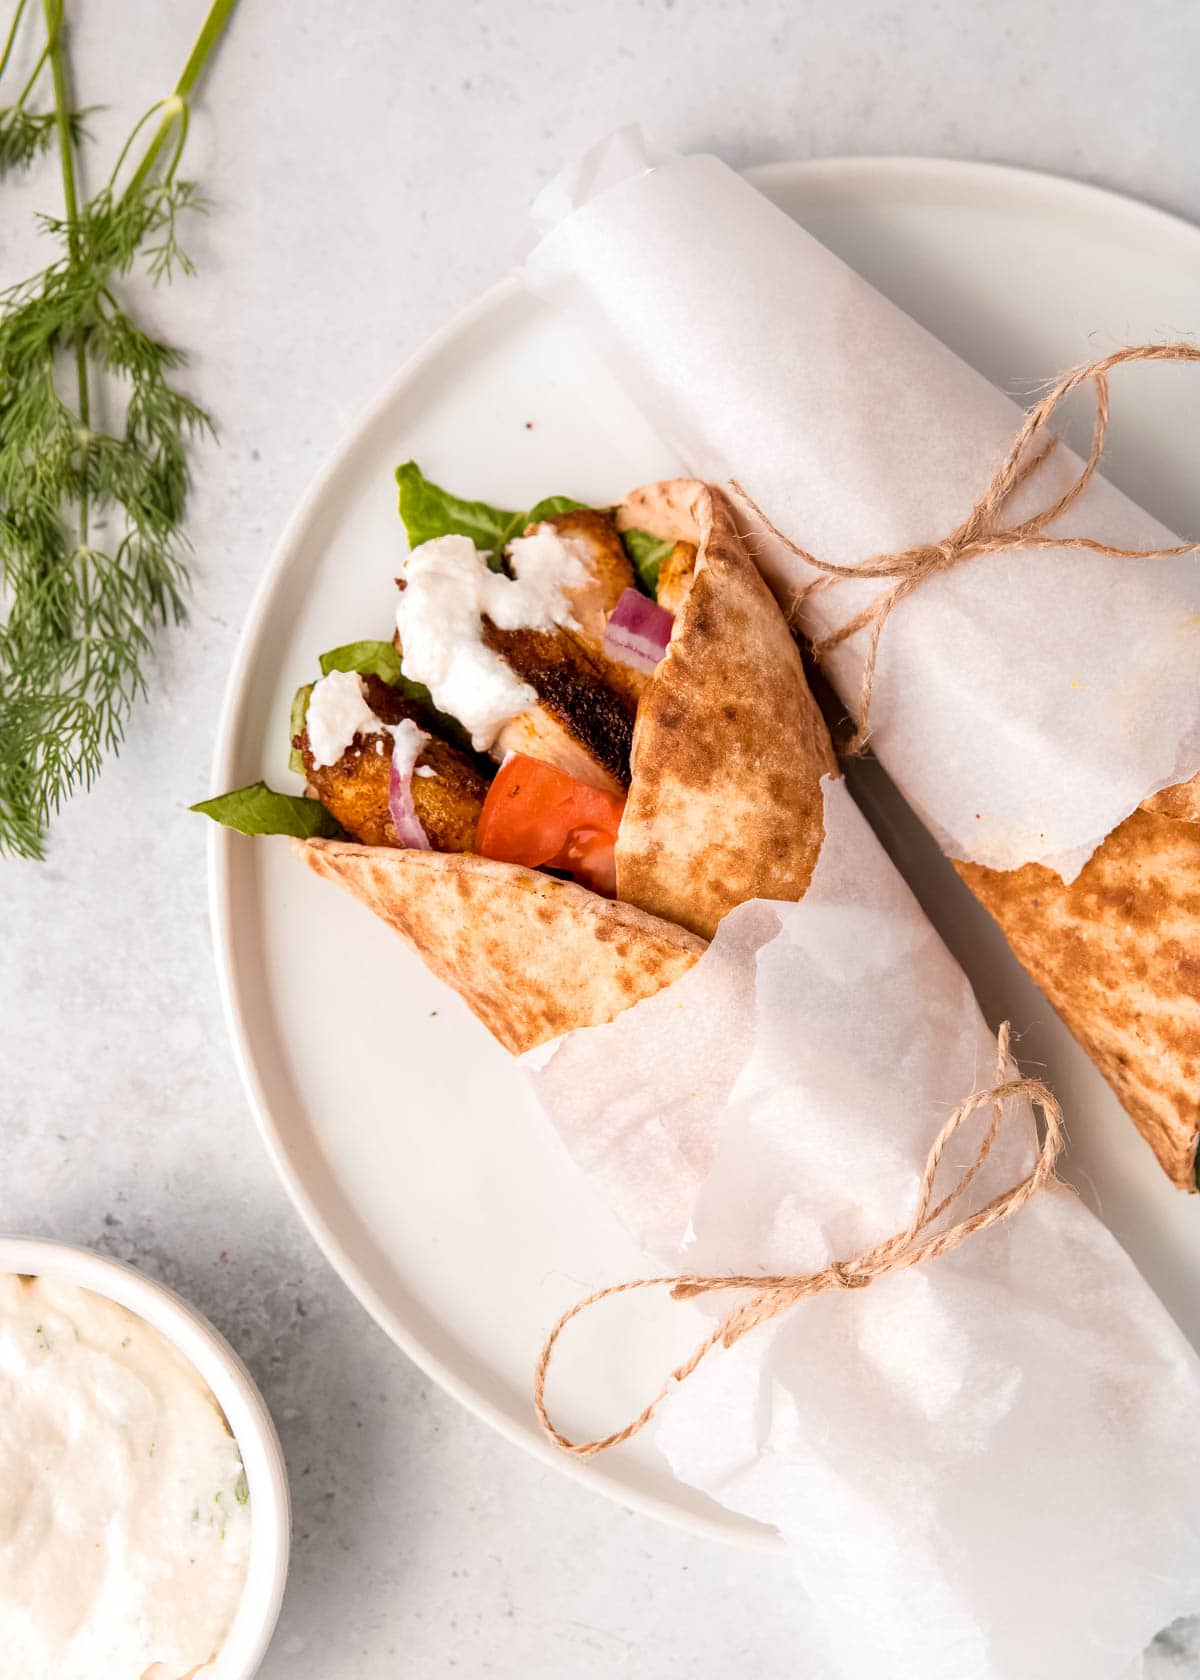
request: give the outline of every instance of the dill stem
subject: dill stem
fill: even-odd
[[[48,44],[42,51],[36,61],[16,101],[16,110],[23,109],[41,74],[49,53]],[[0,65],[0,71],[4,66]]]
[[[21,19],[26,6],[27,0],[18,0],[2,52],[0,52],[0,75],[2,75],[8,64],[13,49]]]
[[[180,109],[186,102],[231,14],[238,0],[214,0],[170,98],[165,103],[166,111],[125,191],[124,197],[134,195],[146,180],[176,123]]]
[[[63,0],[43,0],[48,36],[47,47],[52,75],[68,236],[68,248],[72,262],[79,262],[80,238],[73,143],[70,120],[71,108],[62,38]],[[90,425],[90,398],[86,346],[82,331],[77,328],[74,347],[78,394],[78,416],[83,434],[79,507],[79,538],[81,549],[88,544],[89,504],[87,481],[87,435]]]

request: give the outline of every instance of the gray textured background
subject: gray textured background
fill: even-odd
[[[523,241],[525,201],[563,157],[612,124],[639,116],[671,144],[719,149],[734,164],[834,153],[902,152],[987,158],[1051,169],[1125,190],[1200,220],[1199,8],[1187,0],[1008,0],[1008,4],[627,0],[417,5],[411,0],[243,0],[194,122],[188,161],[217,204],[189,241],[201,273],[149,305],[166,332],[193,350],[192,385],[222,421],[222,447],[201,452],[191,520],[197,579],[191,628],[168,638],[120,762],[58,821],[48,863],[0,863],[0,1226],[87,1243],[160,1275],[204,1309],[247,1357],[280,1424],[297,1512],[291,1587],[264,1680],[466,1676],[817,1679],[782,1562],[690,1539],[609,1505],[503,1443],[435,1390],[384,1338],[320,1259],[273,1179],[239,1088],[217,1001],[206,920],[203,824],[182,811],[206,790],[216,711],[243,612],[278,531],[315,468],[403,356],[509,265]],[[202,0],[94,0],[73,33],[81,101],[107,107],[92,123],[110,145],[142,106],[169,89],[203,12]],[[2,199],[0,279],[16,278],[35,258],[24,208],[58,208],[53,171]],[[1192,1624],[1157,1645],[1148,1673],[1200,1676],[1200,1631]]]

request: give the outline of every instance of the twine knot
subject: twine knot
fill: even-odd
[[[597,1290],[563,1313],[546,1338],[534,1372],[534,1407],[545,1433],[565,1452],[588,1458],[630,1439],[646,1427],[673,1384],[685,1382],[716,1345],[730,1350],[740,1339],[804,1299],[833,1289],[862,1289],[887,1276],[921,1264],[955,1248],[968,1237],[1009,1217],[1055,1179],[1054,1166],[1063,1143],[1062,1111],[1041,1080],[1008,1076],[1010,1028],[1007,1022],[999,1030],[996,1084],[986,1091],[970,1093],[946,1121],[929,1149],[913,1214],[905,1228],[855,1257],[832,1261],[819,1271],[789,1274],[684,1275],[638,1279]],[[676,1301],[733,1289],[751,1292],[670,1375],[652,1401],[627,1425],[604,1437],[584,1442],[573,1441],[552,1424],[545,1401],[545,1385],[558,1340],[569,1322],[603,1300],[634,1291],[665,1287]],[[1043,1116],[1043,1135],[1035,1163],[1026,1176],[953,1224],[935,1229],[937,1220],[962,1198],[982,1168],[1002,1125],[1007,1102],[1025,1097]],[[969,1115],[991,1105],[993,1118],[972,1162],[951,1190],[933,1206],[934,1185],[946,1145]]]
[[[876,663],[882,631],[895,608],[924,581],[979,556],[1009,548],[1077,548],[1112,557],[1140,559],[1168,558],[1198,551],[1200,544],[1188,543],[1161,549],[1134,549],[1107,544],[1091,537],[1051,534],[1047,528],[1075,504],[1096,472],[1103,453],[1109,416],[1108,372],[1116,366],[1135,361],[1200,361],[1200,348],[1184,342],[1127,347],[1067,372],[1027,415],[1004,461],[964,522],[941,542],[923,544],[846,566],[819,559],[779,530],[736,479],[729,486],[776,540],[819,575],[796,590],[789,608],[789,622],[798,625],[802,606],[812,593],[850,579],[889,579],[891,584],[841,627],[811,642],[814,656],[821,662],[845,641],[865,630],[869,631],[856,712],[856,731],[846,751],[853,756],[864,751],[869,738]],[[1037,474],[1056,449],[1059,439],[1051,435],[1035,453],[1033,447],[1061,400],[1088,380],[1095,387],[1096,415],[1089,457],[1069,488],[1055,500],[1021,521],[1009,518],[1009,504],[1016,490]]]
[[[908,551],[907,560],[911,581],[918,582],[957,563],[962,554],[962,547],[951,538],[937,544],[920,546]]]

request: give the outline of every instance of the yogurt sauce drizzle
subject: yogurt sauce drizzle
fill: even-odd
[[[447,535],[418,546],[408,555],[403,572],[404,586],[396,612],[404,676],[428,686],[435,706],[456,718],[469,731],[475,749],[486,752],[507,721],[536,703],[535,689],[516,677],[502,657],[483,644],[482,620],[485,615],[498,630],[577,628],[568,594],[588,582],[589,572],[574,543],[545,525],[528,536],[514,539],[506,548],[513,576],[489,570],[486,555],[465,536]]]
[[[0,1274],[0,1674],[33,1680],[182,1680],[215,1658],[233,1620],[247,1572],[251,1520],[241,1459],[212,1395],[191,1365],[151,1325],[91,1291],[56,1280]]]
[[[334,670],[313,685],[305,720],[314,766],[323,767],[335,764],[351,745],[356,734],[374,734],[387,728],[368,704],[362,679],[358,673]]]

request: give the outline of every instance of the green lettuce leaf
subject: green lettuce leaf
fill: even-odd
[[[392,642],[365,640],[344,645],[319,656],[322,674],[327,675],[334,670],[374,674],[392,687],[400,690],[409,700],[425,709],[433,726],[443,739],[467,751],[472,750],[469,736],[456,719],[435,707],[428,687],[404,676],[401,667],[401,657]]]
[[[676,546],[673,541],[659,539],[644,531],[635,528],[622,532],[622,540],[642,591],[652,598],[656,597],[660,566]]]
[[[276,792],[261,781],[194,805],[190,809],[208,816],[213,820],[247,835],[287,835],[305,839],[314,837],[345,838],[345,831],[320,801]]]
[[[528,523],[583,507],[583,503],[561,496],[545,498],[527,512],[504,510],[483,502],[463,500],[426,479],[415,462],[409,461],[395,469],[399,492],[399,511],[411,548],[444,535],[457,534],[467,536],[478,548],[489,551],[492,570],[500,570],[502,549],[513,538],[520,535]]]
[[[299,688],[293,698],[290,712],[289,727],[289,742],[293,741],[304,730],[308,706],[314,685],[310,683]],[[289,755],[289,769],[303,775],[305,768],[302,755],[299,749],[292,745]]]
[[[402,673],[400,655],[391,641],[364,640],[346,644],[322,654],[319,661],[322,675],[328,675],[333,671],[373,674],[394,687],[421,689],[420,693],[427,701],[429,692],[417,684],[408,684]]]
[[[543,499],[537,503],[525,514],[519,516],[522,526],[547,520],[561,514],[582,509],[587,505],[566,496],[552,496]]]

